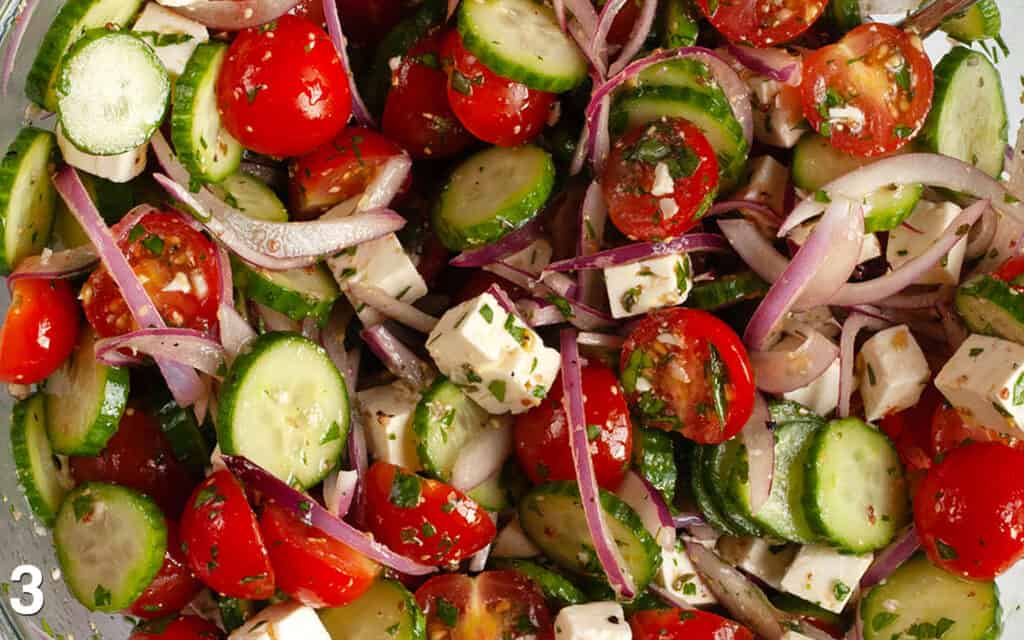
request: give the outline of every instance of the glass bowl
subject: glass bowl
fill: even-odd
[[[75,601],[64,585],[52,546],[50,532],[34,520],[16,479],[8,434],[11,398],[0,390],[0,420],[3,424],[0,448],[0,561],[0,637],[4,640],[41,640],[48,638],[71,640],[123,640],[130,634],[131,622],[122,616],[90,613]],[[21,47],[8,97],[0,98],[0,148],[5,148],[23,125],[28,102],[22,91],[24,79],[42,36],[62,2],[58,0],[42,0]],[[1018,0],[1001,0],[1000,7],[1003,12],[1003,32],[1011,49],[1010,55],[1000,63],[1013,135],[1024,113],[1021,97],[1021,83],[1024,76],[1024,48],[1018,34],[1024,33],[1024,4]],[[999,580],[1006,622],[1002,638],[1024,638],[1024,615],[1020,614],[1024,601],[1024,566],[1024,562]],[[33,572],[42,579],[38,587],[43,601],[42,609],[33,615],[18,615],[12,600],[29,605],[32,599],[23,587],[32,580]],[[21,0],[0,0],[0,38],[5,38],[12,27]],[[948,46],[943,37],[937,35],[928,41],[929,53],[938,57]],[[0,311],[5,311],[10,301],[6,287],[0,287]],[[29,572],[17,582],[14,574],[19,569]],[[38,126],[48,126],[46,120]]]

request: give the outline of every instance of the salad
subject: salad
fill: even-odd
[[[0,379],[17,399],[9,432],[17,474],[35,519],[50,529],[65,584],[85,609],[131,617],[131,640],[630,640],[996,640],[1003,617],[995,580],[1024,554],[1024,255],[1024,137],[1009,147],[999,8],[993,0],[889,0],[550,0],[65,0],[34,53],[18,49],[39,0],[25,0],[0,67],[3,88],[23,88],[33,106],[0,164],[0,262],[13,298],[0,331]],[[937,30],[959,43],[933,65],[922,45]],[[34,59],[23,86],[10,83],[16,58]]]

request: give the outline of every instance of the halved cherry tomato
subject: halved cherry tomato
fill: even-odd
[[[791,40],[805,31],[822,15],[827,4],[825,0],[697,0],[698,6],[711,23],[730,41],[748,43],[756,47],[770,47]]]
[[[1024,256],[1016,256],[1010,258],[999,267],[992,275],[992,276],[1009,284],[1015,289],[1019,291],[1024,291]]]
[[[322,0],[300,0],[293,8],[288,11],[289,14],[301,16],[309,19],[319,25],[323,25],[325,20]]]
[[[300,219],[311,218],[329,208],[363,192],[380,167],[390,159],[403,153],[401,147],[379,133],[365,127],[347,127],[332,141],[293,161],[289,169],[290,178],[289,187],[290,201],[293,213]]]
[[[122,417],[118,429],[98,456],[70,457],[70,470],[73,478],[79,483],[91,481],[112,483],[132,488],[153,498],[169,518],[177,519],[198,479],[174,455],[173,450],[156,419],[148,413],[129,406]]]
[[[217,640],[224,637],[219,629],[212,623],[195,616],[190,615],[168,620],[158,620],[144,624],[136,629],[128,640]]]
[[[856,156],[873,157],[893,152],[907,144],[919,131],[930,110],[934,88],[933,70],[919,37],[883,23],[872,22],[855,28],[834,44],[823,47],[805,57],[801,90],[804,114],[810,124],[836,148]]]
[[[639,611],[631,617],[629,623],[633,633],[633,640],[718,640],[723,637],[735,640],[754,640],[754,635],[746,628],[735,622],[711,613],[700,610],[665,609]]]
[[[224,595],[245,599],[267,599],[275,593],[275,575],[254,513],[240,484],[230,472],[223,470],[210,475],[190,496],[180,523],[180,532],[189,566],[196,577],[209,587]]]
[[[426,637],[450,640],[523,639],[549,640],[553,637],[551,616],[541,592],[530,579],[515,571],[485,571],[474,578],[463,574],[450,574],[433,577],[419,588],[415,595],[427,618]]]
[[[442,51],[443,66],[448,74],[447,97],[453,111],[463,125],[479,139],[500,146],[516,146],[534,138],[543,130],[557,97],[555,94],[533,90],[522,84],[497,75],[465,48],[459,31],[453,28],[445,39]]]
[[[960,412],[946,403],[942,403],[934,412],[931,424],[931,445],[935,456],[940,456],[957,447],[973,442],[995,442],[1003,444],[1012,448],[1024,450],[1024,441],[1006,435],[984,427],[968,422]]]
[[[1020,472],[1024,465],[1024,452],[996,443],[971,443],[948,452],[942,460],[932,467],[918,489],[914,501],[914,520],[919,537],[932,562],[949,571],[971,579],[989,580],[1005,571],[1024,555],[1024,508],[1024,480]]]
[[[0,332],[0,383],[32,384],[42,381],[52,373],[69,357],[78,339],[80,323],[78,304],[70,284],[64,280],[22,279],[14,284],[10,306]]]
[[[173,327],[185,327],[211,334],[217,329],[217,311],[220,301],[220,270],[214,243],[185,220],[182,213],[175,211],[160,211],[147,214],[131,229],[119,229],[118,244],[166,323]],[[105,268],[100,266],[81,288],[80,296],[87,320],[101,337],[120,335],[138,328],[117,286]]]
[[[630,464],[633,444],[631,423],[625,396],[613,371],[603,364],[592,363],[582,369],[582,384],[586,422],[592,443],[591,454],[598,483],[604,489],[615,492]],[[569,434],[565,409],[563,405],[563,388],[560,378],[555,381],[548,395],[540,405],[521,415],[516,420],[514,434],[516,450],[520,465],[534,484],[557,480],[572,480],[576,478],[569,440]]]
[[[754,384],[748,355],[739,337],[728,325],[709,313],[691,309],[673,308],[652,313],[642,320],[629,336],[622,350],[620,365],[622,382],[629,402],[643,418],[646,425],[670,431],[677,430],[690,439],[706,445],[724,442],[738,433],[750,417],[754,402]]]
[[[944,401],[942,396],[934,386],[929,384],[916,405],[908,409],[887,415],[880,420],[880,428],[893,441],[902,462],[911,471],[930,468],[934,454],[932,439],[933,417]]]
[[[366,504],[368,525],[375,538],[395,551],[424,563],[440,566],[456,562],[468,557],[491,542],[496,534],[495,525],[482,507],[459,491],[440,481],[422,478],[411,472],[390,464],[379,462],[370,467],[366,481]]]
[[[351,602],[367,591],[380,571],[380,566],[333,538],[329,537],[319,530],[302,522],[296,515],[271,502],[264,507],[260,525],[275,572],[277,588],[307,606],[318,608],[342,606]]]
[[[391,87],[386,98],[382,121],[382,131],[390,138],[396,141],[416,159],[443,158],[458,154],[475,142],[473,136],[463,127],[449,105],[446,86],[447,79],[441,67],[440,60],[444,32],[439,30],[427,35],[411,48],[392,75]]]
[[[187,566],[187,562],[181,547],[177,524],[172,521],[167,521],[167,549],[162,567],[150,584],[128,610],[132,615],[145,619],[154,619],[176,613],[192,601],[202,588],[202,584],[193,577]]]
[[[266,25],[241,31],[230,47],[219,77],[217,89],[218,105],[225,128],[249,150],[273,156],[285,157],[301,155],[329,142],[344,128],[351,114],[351,92],[345,69],[330,38],[322,28],[308,18],[292,15],[285,15]]]
[[[699,222],[717,193],[719,168],[714,149],[700,130],[689,121],[679,118],[663,118],[652,123],[635,128],[618,140],[612,148],[604,170],[602,184],[611,220],[618,229],[632,239],[659,240],[681,235]]]
[[[631,35],[641,11],[642,0],[627,0],[616,16],[608,33],[606,39],[609,45],[618,46],[623,46],[629,39]],[[596,5],[600,10],[607,4],[607,0],[597,0]]]

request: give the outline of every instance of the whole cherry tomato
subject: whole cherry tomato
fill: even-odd
[[[461,574],[440,575],[430,579],[416,591],[416,597],[427,618],[427,638],[445,637],[449,640],[520,639],[551,640],[553,636],[551,615],[545,603],[544,596],[530,579],[515,571],[486,571],[474,577]]]
[[[129,611],[132,615],[145,619],[154,619],[177,613],[196,597],[203,585],[193,577],[187,566],[187,561],[182,550],[177,525],[172,521],[168,521],[167,549],[163,565],[157,575],[146,589],[132,605]]]
[[[169,620],[156,620],[145,624],[137,628],[128,640],[219,640],[224,636],[214,624],[196,616],[188,615]]]
[[[751,44],[756,47],[771,47],[792,39],[804,32],[822,15],[827,4],[827,0],[697,0],[697,5],[713,25],[731,41]]]
[[[634,640],[718,640],[723,637],[737,640],[754,640],[754,635],[746,628],[731,620],[700,610],[664,609],[639,611],[632,616],[629,621]]]
[[[32,384],[42,381],[55,371],[69,356],[79,336],[80,319],[77,300],[69,282],[61,280],[22,279],[14,283],[10,306],[0,332],[0,382],[11,384]]]

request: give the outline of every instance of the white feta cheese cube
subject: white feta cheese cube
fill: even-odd
[[[408,385],[400,381],[391,384],[374,387],[357,393],[357,404],[365,427],[369,452],[374,459],[414,470],[420,469],[420,462],[416,449],[416,442],[412,427],[412,419],[420,397],[418,393]]]
[[[809,384],[798,389],[781,394],[784,399],[796,402],[823,416],[827,416],[838,407],[840,367],[839,359],[837,357],[825,372]]]
[[[533,336],[531,340],[532,348],[519,348],[500,362],[477,367],[476,372],[481,380],[463,387],[468,395],[491,414],[498,415],[507,413],[520,414],[540,404],[546,396],[560,369],[561,359],[559,352],[544,346],[540,338],[527,329]]]
[[[604,269],[605,280],[612,314],[615,318],[623,318],[646,313],[654,309],[675,306],[683,303],[687,298],[692,288],[692,269],[689,257],[685,254],[671,254]]]
[[[548,264],[550,264],[553,253],[553,248],[548,240],[541,238],[536,240],[528,246],[522,250],[505,258],[503,262],[511,266],[535,275],[539,275]]]
[[[878,332],[865,342],[856,360],[860,394],[864,403],[866,421],[875,421],[891,413],[911,407],[917,403],[931,376],[930,370],[924,354],[906,325],[901,325]]]
[[[692,606],[703,606],[716,604],[717,600],[700,577],[685,551],[684,545],[680,542],[674,550],[662,550],[662,563],[655,577],[656,583],[677,597],[683,600]]]
[[[983,257],[973,273],[987,273],[995,270],[1010,257],[1017,255],[1021,238],[1024,237],[1024,223],[1011,216],[1006,215],[996,211],[996,230],[988,251]]]
[[[328,265],[342,289],[348,296],[348,284],[352,282],[374,286],[401,301],[411,304],[425,295],[428,290],[425,282],[399,241],[396,235],[392,233],[371,241],[355,246],[328,260]],[[379,324],[384,318],[375,310],[349,296],[364,327]]]
[[[958,409],[966,418],[979,425],[1016,437],[1024,437],[1024,345],[993,337],[973,334],[964,342],[935,378],[935,385],[952,405]]]
[[[229,640],[331,640],[331,636],[325,628],[315,610],[294,601],[290,601],[267,607],[251,618],[230,634]]]
[[[881,256],[881,245],[876,235],[872,233],[869,233],[864,236],[858,261],[859,265]],[[817,221],[812,221],[794,227],[787,238],[799,246],[804,244],[812,233]]]
[[[751,176],[748,185],[733,196],[738,200],[747,200],[759,202],[768,206],[774,211],[781,212],[785,210],[785,199],[791,173],[787,167],[770,156],[766,155],[750,160]]]
[[[148,143],[144,144],[137,148],[121,154],[109,156],[99,156],[86,153],[77,148],[64,135],[62,129],[58,124],[56,131],[57,143],[65,162],[69,165],[92,175],[109,180],[116,183],[124,183],[133,179],[142,173],[146,167]]]
[[[781,581],[781,589],[791,594],[820,606],[835,613],[841,613],[853,594],[863,576],[874,560],[873,553],[858,555],[843,554],[830,547],[821,545],[805,545],[800,549]]]
[[[747,80],[753,90],[754,104],[754,133],[757,140],[765,144],[782,148],[792,148],[804,133],[808,131],[802,109],[799,91],[760,76],[755,76]]]
[[[132,30],[152,46],[156,54],[171,75],[180,76],[184,71],[186,65],[198,45],[209,40],[209,33],[204,25],[163,7],[153,2],[149,2],[140,14]]]
[[[533,334],[532,330],[523,326],[505,311],[499,302],[490,293],[484,293],[449,310],[445,313],[428,337],[426,344],[428,351],[439,369],[448,377],[461,384],[476,384],[481,381],[476,369],[503,361],[520,347],[516,336]]]
[[[497,558],[531,558],[540,555],[541,551],[526,535],[522,528],[517,516],[512,520],[498,533],[492,546],[491,555]]]
[[[616,602],[595,602],[587,604],[570,606],[562,609],[555,620],[555,636],[557,640],[631,640],[632,636],[631,630],[626,620],[622,606]]]
[[[769,585],[778,589],[784,576],[798,551],[797,545],[771,545],[762,538],[723,536],[718,541],[718,552],[724,560],[759,578]]]
[[[894,270],[928,250],[961,212],[961,208],[951,202],[935,203],[920,201],[911,215],[900,225],[890,231],[886,253],[887,260]],[[966,252],[967,238],[964,237],[936,264],[922,274],[916,284],[927,284],[958,285],[960,278],[960,273]]]

